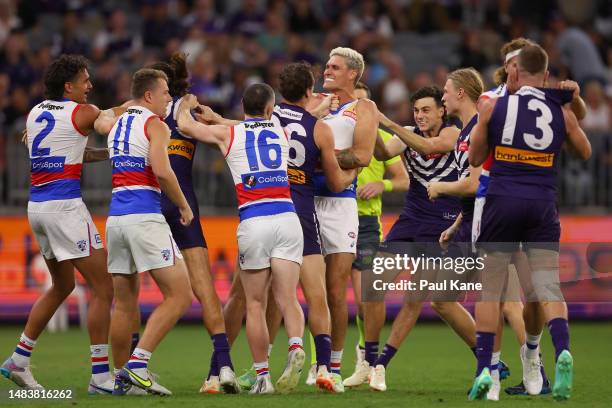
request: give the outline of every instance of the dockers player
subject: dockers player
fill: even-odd
[[[499,312],[499,302],[505,274],[511,256],[522,242],[528,256],[535,295],[542,304],[555,350],[556,370],[552,396],[558,400],[569,399],[572,390],[573,360],[569,350],[569,334],[567,311],[558,282],[560,225],[556,204],[556,169],[561,148],[565,142],[580,159],[587,160],[591,154],[591,147],[574,114],[557,93],[542,89],[547,79],[548,55],[539,45],[525,45],[518,54],[517,69],[509,73],[509,78],[515,82],[518,89],[515,94],[483,102],[479,107],[479,120],[473,132],[469,155],[470,165],[479,166],[488,158],[491,148],[494,155],[487,197],[483,212],[479,243],[487,255],[483,275],[483,298],[476,306],[478,364],[475,379],[469,395],[470,399],[484,399],[492,381],[488,370]]]
[[[239,252],[240,276],[246,296],[247,312],[247,334],[258,378],[250,393],[261,394],[274,392],[268,368],[268,350],[269,338],[265,317],[268,289],[270,283],[277,304],[283,316],[289,340],[287,366],[276,384],[279,392],[288,392],[296,386],[304,363],[303,341],[304,317],[296,292],[302,260],[303,244],[302,230],[291,199],[287,171],[289,152],[288,137],[280,126],[270,121],[274,106],[274,92],[267,84],[253,84],[243,94],[244,122],[230,127],[222,125],[209,126],[196,122],[187,109],[180,111],[178,119],[179,131],[205,142],[217,144],[224,155],[233,176],[237,194],[240,219],[237,235]],[[195,108],[198,101],[194,101],[188,108]]]
[[[171,101],[166,76],[162,71],[151,69],[141,69],[134,74],[132,81],[133,103],[119,119],[109,133],[108,146],[111,155],[113,179],[113,191],[106,228],[107,243],[109,248],[108,271],[112,274],[115,293],[115,308],[112,318],[112,335],[123,336],[131,331],[138,309],[139,273],[149,272],[161,291],[164,299],[148,319],[144,332],[126,365],[116,374],[113,395],[125,395],[134,386],[153,394],[170,395],[170,391],[158,383],[148,371],[148,361],[160,342],[191,304],[191,291],[188,274],[180,252],[176,246],[169,227],[161,213],[161,190],[179,207],[182,225],[189,225],[194,217],[187,201],[181,190],[168,158],[167,148],[171,132],[161,118],[165,114],[167,105]]]
[[[359,227],[355,183],[341,193],[334,193],[327,188],[324,174],[315,175],[315,207],[320,226],[322,250],[326,264],[326,286],[332,326],[332,340],[331,371],[340,375],[341,361],[348,321],[348,312],[346,300],[346,289],[356,251],[357,237]],[[366,167],[372,158],[378,127],[378,111],[375,104],[367,99],[357,99],[354,94],[355,86],[364,72],[363,56],[353,49],[340,47],[332,50],[324,72],[323,89],[338,96],[340,104],[339,108],[322,119],[332,129],[338,161],[342,168],[351,168]]]
[[[45,75],[46,100],[36,105],[29,113],[26,124],[27,143],[31,164],[31,176],[30,199],[28,203],[28,219],[52,278],[52,286],[34,303],[25,327],[14,352],[0,367],[0,373],[22,387],[29,389],[44,389],[34,378],[30,370],[30,358],[38,338],[57,309],[73,290],[75,285],[74,268],[78,269],[87,282],[91,292],[88,310],[87,325],[91,343],[92,377],[87,390],[91,393],[112,393],[113,382],[108,363],[108,336],[110,320],[110,309],[113,296],[112,282],[106,271],[106,252],[99,234],[81,197],[80,181],[83,162],[108,160],[108,151],[104,149],[93,150],[86,148],[88,138],[100,113],[97,107],[87,103],[87,96],[93,87],[88,72],[88,62],[84,57],[73,55],[63,55],[51,64]]]

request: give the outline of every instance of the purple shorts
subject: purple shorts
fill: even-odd
[[[303,250],[303,256],[318,254],[318,255],[322,254],[320,241],[319,226],[318,220],[316,216],[316,212],[298,212],[297,214],[302,228],[304,245]]]
[[[401,214],[385,238],[385,242],[439,242],[439,240],[441,233],[452,225],[455,220],[441,220],[440,223],[435,224],[423,223],[418,220],[408,217],[403,214]]]
[[[558,250],[558,245],[560,238],[560,222],[556,202],[549,200],[537,200],[493,195],[487,197],[483,211],[481,227],[478,243],[488,246],[492,243],[503,242],[508,251],[517,251],[520,243],[524,243],[525,248],[534,247]]]

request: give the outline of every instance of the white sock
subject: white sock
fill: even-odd
[[[148,362],[151,357],[152,353],[144,349],[140,348],[136,348],[133,352],[127,364],[127,367],[138,375],[144,378],[148,378],[147,369],[148,371]]]
[[[101,344],[97,345],[91,345],[90,348],[92,371],[92,379],[95,384],[100,384],[107,380],[110,376],[110,373],[108,357],[108,344]]]
[[[499,377],[499,364],[501,353],[502,352],[494,352],[492,353],[491,364],[491,370],[492,376],[495,371]]]
[[[257,373],[257,378],[263,377],[267,375],[269,375],[268,361],[267,360],[263,362],[254,362],[253,366]]]
[[[330,370],[334,373],[340,373],[341,369],[341,359],[342,361],[343,350],[336,351],[332,350],[331,352],[330,365]]]
[[[291,337],[288,342],[289,346],[289,351],[297,347],[298,348],[303,348],[303,341],[301,337]]]
[[[23,333],[22,333],[19,341],[14,352],[11,357],[14,363],[18,366],[23,368],[29,366],[30,362],[31,354],[36,343],[36,340],[32,340]]]
[[[539,344],[541,337],[542,333],[541,332],[537,335],[532,335],[526,332],[526,348],[525,346],[526,357],[532,359],[539,357]]]

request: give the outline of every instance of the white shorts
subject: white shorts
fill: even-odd
[[[109,216],[106,225],[106,236],[108,251],[108,272],[115,274],[130,274],[143,272],[174,265],[177,259],[183,258],[173,238],[169,227],[162,214],[131,214],[120,216]]]
[[[43,256],[47,259],[55,259],[59,262],[66,260],[81,258],[89,256],[91,248],[99,249],[104,247],[98,231],[82,199],[77,198],[68,200],[55,200],[47,202],[28,202],[28,219]]]
[[[484,205],[485,205],[486,197],[478,197],[475,199],[474,206],[473,218],[472,229],[472,243],[475,244],[480,234],[482,217]]]
[[[288,212],[274,215],[250,218],[240,222],[237,231],[237,236],[240,266],[242,270],[264,269],[270,267],[270,258],[277,258],[292,261],[301,265],[303,256],[303,235],[301,226],[296,213]]]
[[[315,208],[320,227],[322,253],[324,256],[335,253],[349,253],[356,254],[356,247],[359,225],[357,205],[356,198],[315,197]]]

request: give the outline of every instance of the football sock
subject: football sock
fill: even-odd
[[[256,369],[257,377],[259,378],[263,377],[269,374],[268,363],[267,359],[266,361],[262,362],[257,362],[253,364],[255,371]]]
[[[139,376],[144,378],[148,378],[148,374],[146,374],[148,367],[148,363],[152,353],[146,350],[140,348],[136,348],[132,354],[127,364],[127,368],[134,372]]]
[[[378,365],[382,365],[386,368],[390,361],[396,353],[397,349],[389,344],[385,344],[381,353],[378,357],[374,364],[375,364],[374,367]]]
[[[356,323],[358,328],[359,338],[359,342],[358,344],[360,349],[365,349],[365,337],[364,326],[363,321],[357,313],[356,318]]]
[[[379,342],[370,342],[366,341],[365,344],[365,360],[369,363],[370,367],[374,367],[375,362],[378,358],[378,354]]]
[[[542,333],[541,333],[537,335],[532,335],[528,333],[526,333],[526,357],[532,359],[537,357],[539,352],[538,348]]]
[[[316,354],[316,360],[317,368],[320,366],[325,366],[330,371],[331,349],[331,339],[330,335],[324,334],[320,334],[316,336],[315,335],[314,339]]]
[[[493,352],[492,354],[490,367],[490,371],[492,376],[496,376],[495,375],[496,372],[499,377],[499,364],[500,360],[501,352]]]
[[[295,349],[303,349],[303,341],[301,337],[292,337],[290,338],[289,339],[289,344],[288,351],[290,352]]]
[[[212,336],[211,337],[214,349],[214,353],[216,356],[217,371],[224,367],[230,367],[233,371],[233,366],[231,360],[230,351],[230,347],[226,333],[219,333]]]
[[[316,351],[317,349],[315,340],[311,332],[309,332],[310,350],[311,361],[311,365],[317,364],[318,353]],[[330,354],[331,352],[331,347],[330,349]]]
[[[476,376],[479,376],[484,368],[486,368],[490,366],[492,360],[493,348],[495,333],[487,332],[477,332],[476,336],[477,342],[477,365]]]
[[[100,384],[108,378],[109,378],[110,373],[108,357],[108,344],[100,344],[98,345],[91,345],[90,348],[91,357],[92,373],[92,378],[95,384]]]
[[[569,350],[569,330],[568,323],[567,319],[561,318],[556,318],[549,321],[548,326],[555,350],[555,362],[563,350]]]
[[[32,340],[23,333],[22,333],[19,341],[16,348],[11,357],[14,363],[18,366],[23,368],[29,366],[30,362],[31,354],[36,343],[36,340]]]
[[[131,341],[130,354],[132,354],[137,346],[138,343],[140,339],[140,335],[139,332],[136,332],[132,334]]]
[[[209,371],[207,379],[210,379],[210,377],[215,376],[219,377],[220,369],[217,363],[217,355],[216,351],[213,351],[210,361]]]
[[[340,374],[341,370],[341,362],[342,358],[343,350],[337,351],[332,350],[331,352],[330,365],[330,371],[331,373]]]

